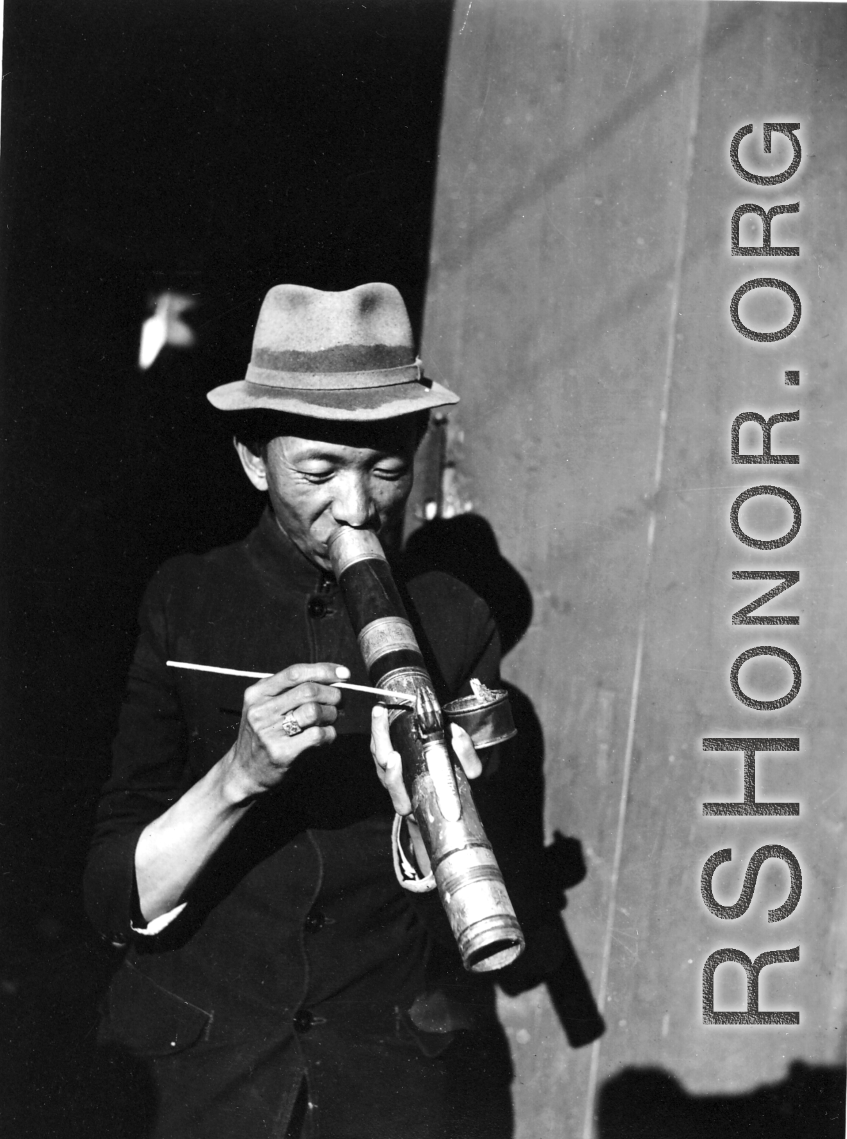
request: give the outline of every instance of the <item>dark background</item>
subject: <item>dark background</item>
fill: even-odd
[[[273,0],[87,0],[6,0],[2,121],[3,501],[3,938],[0,1007],[8,1047],[4,1110],[10,1135],[92,1134],[84,1089],[97,996],[110,965],[81,912],[80,879],[96,796],[109,768],[109,746],[135,632],[135,613],[143,585],[163,558],[243,537],[260,508],[203,393],[244,373],[261,298],[272,284],[288,281],[331,290],[383,279],[400,287],[419,332],[425,286],[437,141],[451,8],[445,0],[358,3]],[[147,373],[136,368],[140,334],[152,294],[168,287],[192,293],[198,305],[188,318],[198,337],[191,351],[167,348]]]

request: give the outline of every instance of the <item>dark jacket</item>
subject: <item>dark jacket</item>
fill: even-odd
[[[237,737],[245,679],[168,668],[168,659],[270,673],[300,661],[346,663],[356,683],[368,682],[335,581],[303,558],[268,513],[243,543],[166,563],[149,585],[140,611],[141,629],[115,744],[113,775],[103,792],[86,877],[87,904],[93,921],[106,938],[131,945],[110,989],[101,1038],[145,1065],[155,1103],[153,1134],[164,1137],[283,1135],[298,1087],[306,1074],[320,1134],[339,1134],[339,1109],[348,1123],[360,1108],[363,1119],[348,1134],[435,1135],[426,1119],[440,1119],[444,1075],[437,1056],[450,1041],[450,1031],[486,1017],[491,990],[464,976],[436,896],[414,897],[395,881],[390,852],[391,806],[375,774],[369,748],[369,699],[345,693],[333,746],[303,756],[278,790],[259,799],[228,838],[191,891],[184,912],[156,937],[133,934],[141,923],[134,887],[134,849],[141,831],[221,758]],[[443,573],[430,573],[399,583],[441,700],[468,693],[471,675],[492,686],[498,682],[499,642],[486,605],[467,588]],[[409,1122],[416,1100],[420,1132]]]

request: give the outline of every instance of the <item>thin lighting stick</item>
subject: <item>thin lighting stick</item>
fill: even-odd
[[[406,706],[414,706],[414,698],[405,694],[378,688],[339,681],[333,682],[329,686],[377,695],[387,703],[400,703]],[[172,667],[213,673],[251,678],[262,679],[270,677],[273,673],[238,670],[223,667],[202,665],[193,663],[167,660],[166,665]]]

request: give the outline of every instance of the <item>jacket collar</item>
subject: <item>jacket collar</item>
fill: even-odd
[[[297,547],[278,523],[269,505],[263,513],[256,527],[247,538],[247,546],[251,558],[262,571],[288,586],[306,593],[322,592],[327,595],[338,588],[334,577],[311,562]]]

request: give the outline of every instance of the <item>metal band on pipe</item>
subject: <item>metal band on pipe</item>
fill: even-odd
[[[340,532],[333,540],[332,560],[336,577],[340,578],[344,572],[357,562],[372,559],[387,563],[387,559],[377,536],[373,531],[360,531],[349,528]]]
[[[419,650],[410,623],[401,617],[391,616],[376,619],[365,626],[358,635],[358,645],[366,666],[370,670],[376,661],[389,653],[400,651],[412,651],[418,654]]]

